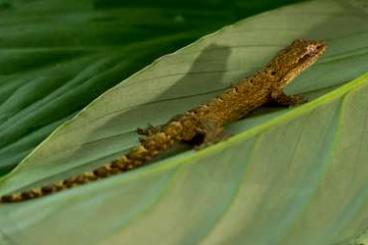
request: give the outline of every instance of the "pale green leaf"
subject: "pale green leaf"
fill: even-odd
[[[296,38],[325,39],[330,47],[327,54],[314,66],[297,79],[288,89],[289,93],[305,93],[312,101],[297,108],[285,109],[264,109],[245,119],[231,125],[226,129],[234,135],[230,139],[200,151],[187,151],[125,174],[36,200],[17,204],[0,206],[0,241],[5,244],[53,244],[61,242],[67,244],[312,244],[362,242],[367,228],[368,198],[368,150],[368,73],[346,84],[346,82],[368,71],[368,18],[359,1],[324,0],[307,2],[266,13],[250,18],[218,31],[171,55],[165,56],[102,95],[71,120],[59,128],[12,172],[0,181],[0,193],[5,193],[42,184],[90,169],[119,155],[137,143],[136,127],[163,123],[170,117],[206,100],[230,85],[264,65],[276,52]]]

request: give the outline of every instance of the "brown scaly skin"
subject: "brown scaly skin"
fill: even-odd
[[[86,172],[76,176],[39,188],[0,197],[0,202],[18,202],[40,197],[94,181],[142,166],[178,142],[191,142],[200,140],[201,145],[205,145],[216,141],[222,133],[222,129],[225,124],[240,119],[253,110],[271,102],[283,105],[293,105],[302,103],[306,100],[299,96],[288,96],[283,93],[283,88],[302,72],[311,65],[324,53],[326,46],[323,42],[318,41],[296,40],[288,47],[280,51],[276,56],[264,69],[245,79],[212,100],[170,120],[167,124],[157,128],[151,127],[145,130],[139,129],[139,133],[145,135],[140,144],[125,155],[90,172]]]

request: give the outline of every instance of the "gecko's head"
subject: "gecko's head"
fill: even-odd
[[[289,47],[281,51],[277,57],[269,65],[270,69],[277,69],[277,74],[280,74],[280,86],[284,87],[297,76],[303,71],[316,62],[319,58],[326,50],[327,46],[324,42],[320,41],[306,40],[302,40],[298,39],[292,43]]]

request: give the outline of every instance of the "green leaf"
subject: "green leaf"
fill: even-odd
[[[368,71],[368,17],[358,1],[325,0],[309,2],[279,9],[250,18],[220,30],[171,55],[165,56],[108,91],[90,104],[74,118],[61,126],[12,172],[0,181],[1,194],[43,184],[69,176],[94,167],[118,156],[137,143],[136,127],[162,123],[174,115],[205,101],[233,83],[261,67],[280,49],[299,37],[326,40],[329,46],[327,54],[314,66],[297,79],[288,89],[288,93],[305,93],[312,101],[297,108],[287,109],[264,109],[245,119],[231,125],[227,129],[234,137],[200,151],[187,151],[134,171],[32,201],[0,206],[0,243],[52,244],[60,242],[76,244],[323,244],[358,242],[364,241],[364,233],[367,229],[368,193],[366,188],[368,180],[367,152],[368,134],[368,73],[350,82],[346,82]]]
[[[245,3],[241,0],[198,1],[176,0],[139,1],[135,0],[114,1],[94,0],[73,1],[69,0],[40,0],[26,1],[20,0],[8,1],[0,1],[0,155],[0,172],[6,172],[14,166],[59,125],[69,119],[99,95],[162,55],[171,52],[220,27],[259,11],[297,0],[284,0],[278,3],[271,0],[263,0],[256,3]]]

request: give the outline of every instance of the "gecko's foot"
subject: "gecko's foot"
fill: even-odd
[[[289,100],[290,100],[288,105],[291,106],[297,106],[308,102],[308,100],[305,96],[297,95],[292,95],[294,96],[289,96]]]
[[[295,106],[303,104],[307,102],[308,101],[306,97],[299,95],[292,95],[288,96],[282,92],[280,93],[275,93],[272,95],[272,99],[271,104],[275,104],[279,106]]]

